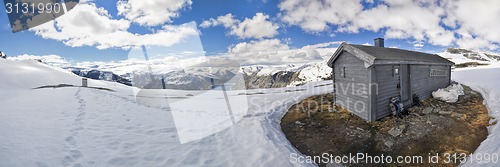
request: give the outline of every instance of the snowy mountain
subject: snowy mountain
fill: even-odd
[[[331,78],[331,68],[327,66],[326,61],[321,61],[300,65],[296,65],[292,64],[279,66],[252,66],[242,67],[242,71],[243,71],[245,75],[245,79],[248,88],[271,88],[302,85],[309,82],[313,82],[318,81],[327,80]]]
[[[79,76],[95,79],[116,82],[141,88],[152,89],[161,89],[163,85],[161,80],[163,79],[166,89],[193,90],[208,90],[215,84],[225,83],[232,79],[233,80],[231,89],[246,89],[286,87],[302,85],[306,83],[331,79],[331,69],[326,65],[326,60],[301,64],[269,65],[263,65],[239,66],[239,64],[226,64],[219,66],[214,62],[210,66],[200,59],[193,62],[189,62],[188,65],[179,65],[168,60],[160,60],[162,59],[148,62],[143,61],[129,60],[114,62],[88,62],[80,63],[75,66],[62,66],[58,64],[51,64],[70,71]],[[454,48],[450,48],[445,51],[437,54],[458,64],[474,62],[485,64],[490,64],[500,62],[500,54],[491,52],[480,51]]]
[[[439,55],[457,64],[459,64],[471,62],[484,63],[488,64],[491,63],[500,62],[500,54],[491,52],[472,50],[456,48],[448,48],[447,50],[441,53],[436,53]]]
[[[93,69],[93,70],[84,69],[78,68],[66,68],[66,69],[79,76],[88,78],[92,79],[108,81],[116,82],[121,83],[125,85],[132,86],[132,84],[130,80],[124,77],[120,76],[108,71],[101,71]]]
[[[94,79],[118,82],[128,85],[132,84],[134,87],[149,89],[161,89],[162,85],[161,80],[163,79],[167,89],[198,90],[206,90],[211,88],[214,83],[224,83],[235,78],[240,81],[242,75],[245,82],[234,83],[233,89],[273,88],[302,85],[308,82],[320,81],[330,78],[331,70],[326,64],[326,61],[308,63],[306,64],[270,65],[263,65],[241,66],[235,65],[220,67],[213,67],[209,68],[205,65],[199,64],[182,68],[178,68],[166,69],[159,64],[149,65],[153,68],[150,72],[144,63],[133,63],[126,61],[127,65],[109,64],[89,64],[85,66],[69,67],[62,67],[80,76]],[[123,69],[128,65],[128,70]]]
[[[132,81],[133,85],[139,88],[157,89],[162,88],[161,79],[163,78],[167,88],[173,89],[196,90],[204,90],[212,88],[212,79],[216,82],[223,83],[236,76],[242,75],[244,79],[244,83],[235,84],[231,89],[246,89],[286,87],[302,85],[306,83],[331,79],[331,68],[327,66],[326,60],[301,64],[269,65],[255,65],[247,66],[231,65],[227,67],[219,68],[209,68],[205,65],[201,66],[194,65],[172,68],[164,68],[167,66],[165,61],[154,61],[149,64],[152,70],[148,71],[147,63],[138,61],[138,62],[127,60],[128,61],[104,64],[86,64],[76,67],[84,71],[98,70],[102,73],[108,73],[103,71],[108,71],[112,73],[107,75],[116,75],[126,80]],[[450,48],[445,51],[437,54],[458,64],[474,62],[485,64],[490,64],[500,62],[500,54],[491,52],[454,48]],[[114,79],[109,80],[108,77],[92,78],[113,81]]]
[[[85,62],[73,67],[63,66],[62,68],[66,69],[80,76],[94,79],[117,82],[127,85],[132,85],[139,88],[154,89],[160,89],[164,86],[161,81],[163,79],[166,89],[193,90],[208,90],[215,84],[219,84],[227,82],[236,76],[236,80],[245,80],[238,82],[233,82],[231,89],[242,89],[273,88],[295,86],[302,85],[306,83],[331,79],[331,68],[327,67],[326,60],[304,64],[262,65],[240,66],[236,64],[225,65],[217,67],[216,63],[212,64],[213,68],[201,61],[182,66],[174,64],[170,61],[164,60],[155,60],[150,62],[129,60],[105,63]],[[452,48],[450,48],[445,51],[437,54],[458,64],[473,62],[488,64],[500,62],[500,54],[491,52]]]

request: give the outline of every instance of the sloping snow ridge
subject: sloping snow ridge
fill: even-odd
[[[440,89],[436,91],[432,92],[432,96],[437,99],[450,103],[454,103],[457,102],[460,95],[464,95],[464,91],[462,86],[459,84],[453,84],[446,88]]]
[[[207,92],[168,90],[151,90],[150,96],[142,97],[136,96],[141,90],[115,83],[89,79],[89,86],[107,88],[114,91],[77,87],[31,89],[40,86],[63,84],[81,85],[81,78],[35,61],[21,62],[0,59],[0,143],[0,166],[16,167],[43,166],[200,166],[316,166],[312,164],[291,164],[290,153],[301,154],[291,145],[282,132],[279,124],[282,117],[290,106],[310,96],[332,92],[332,86],[320,86],[331,81],[309,83],[301,87],[289,88],[263,89],[248,90],[242,95],[227,94],[230,96],[246,96],[248,100],[248,111],[232,125],[196,140],[181,144],[180,132],[187,129],[178,129],[175,117],[168,109],[143,105],[149,102],[154,103],[166,98],[160,95],[165,92],[170,95],[183,96],[190,94],[194,97]],[[182,116],[206,105],[194,103],[185,105],[185,110],[176,111]],[[199,118],[197,122],[209,124],[224,123],[226,120]],[[182,103],[191,96],[175,99]],[[155,99],[142,102],[146,98]]]
[[[315,82],[325,80],[323,79],[329,78],[332,74],[332,69],[328,66],[326,61],[322,61],[320,62],[312,63],[305,65],[305,67],[301,69],[298,78],[299,76],[300,81],[295,81],[289,84],[289,86],[294,86],[303,84],[311,82]]]
[[[460,83],[470,86],[472,89],[481,93],[484,99],[490,115],[495,118],[492,122],[500,120],[500,67],[496,66],[489,66],[489,67],[458,69],[452,73],[452,79]],[[498,123],[488,128],[489,134],[486,140],[482,142],[475,152],[468,159],[466,163],[461,164],[461,166],[466,166],[477,167],[481,166],[494,167],[499,166],[499,162],[493,164],[491,159],[500,157],[500,132],[499,123]],[[490,159],[488,164],[486,158]]]
[[[460,49],[454,48],[450,48],[444,52],[438,53],[436,54],[451,61],[457,64],[467,63],[470,62],[474,62],[486,64],[500,62],[500,54],[491,52],[489,52],[474,50]]]

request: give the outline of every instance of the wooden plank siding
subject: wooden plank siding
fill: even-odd
[[[393,76],[393,69],[394,65],[377,65],[373,67],[375,69],[377,92],[374,104],[376,108],[375,117],[376,120],[392,114],[389,105],[391,97],[399,97],[400,93],[400,89],[398,87],[400,80],[399,76]]]
[[[350,112],[364,119],[368,120],[369,102],[370,97],[368,94],[368,85],[369,81],[368,74],[368,70],[365,66],[362,60],[347,52],[343,52],[338,58],[333,65],[335,86],[335,103],[345,108]],[[345,76],[343,76],[341,72],[344,67],[345,69]]]
[[[431,97],[432,92],[438,89],[447,87],[450,83],[450,66],[424,65],[416,65],[412,64],[414,65],[410,65],[410,73],[411,95],[416,94],[419,98],[421,100]],[[379,119],[392,114],[390,110],[389,104],[391,97],[400,97],[400,88],[398,88],[398,84],[400,84],[400,76],[394,76],[393,71],[395,65],[376,65],[374,66],[376,77],[375,76],[378,89],[378,93],[376,94],[375,103],[376,110],[375,119]],[[431,69],[443,70],[447,71],[447,76],[430,76]],[[406,107],[408,107],[409,103],[405,103]]]
[[[334,92],[334,102],[354,114],[368,121],[374,121],[392,114],[389,106],[391,98],[395,97],[404,98],[403,104],[405,108],[412,105],[414,94],[421,100],[431,97],[432,92],[448,86],[451,82],[451,67],[454,63],[437,55],[405,50],[379,47],[374,47],[342,43],[328,62],[328,66],[332,68],[332,73]],[[399,74],[395,74],[395,68],[396,66]]]
[[[449,86],[450,82],[450,74],[449,72],[451,67],[449,66],[416,65],[412,65],[411,67],[412,74],[411,78],[412,94],[416,94],[421,101],[431,96],[433,91]],[[443,70],[447,72],[447,76],[430,76],[431,69]]]

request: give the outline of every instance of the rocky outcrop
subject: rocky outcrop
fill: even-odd
[[[246,87],[249,89],[262,88],[272,88],[285,87],[289,85],[291,83],[295,81],[299,81],[298,75],[299,73],[298,72],[284,71],[280,71],[273,74],[263,75],[251,74],[253,75],[246,75],[245,78]]]
[[[95,70],[88,70],[78,69],[75,69],[71,70],[71,72],[79,76],[92,79],[109,81],[113,82],[117,82],[123,84],[131,86],[132,84],[130,80],[121,76],[119,76],[111,72]]]

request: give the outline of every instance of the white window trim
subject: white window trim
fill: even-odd
[[[433,77],[441,77],[448,76],[448,74],[447,70],[433,69],[431,67],[430,72],[430,76]]]
[[[340,67],[340,76],[343,78],[347,77],[345,75],[346,67]]]
[[[394,65],[392,69],[392,73],[393,77],[396,77],[400,75],[401,70],[400,69],[400,65]],[[397,73],[396,71],[397,69]]]

